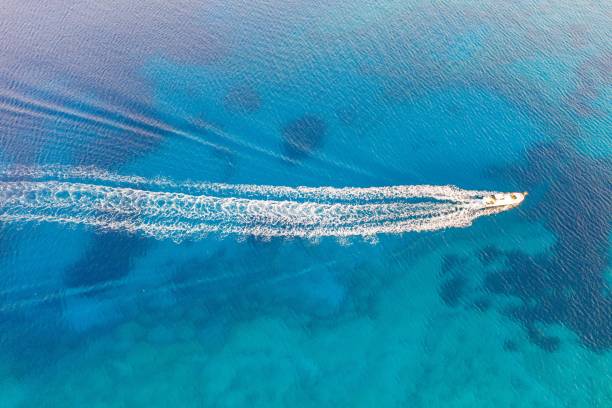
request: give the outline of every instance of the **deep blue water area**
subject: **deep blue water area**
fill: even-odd
[[[525,202],[514,210],[479,218],[464,228],[347,238],[264,237],[214,233],[186,240],[159,239],[124,228],[101,229],[91,225],[56,223],[50,217],[32,222],[0,222],[0,405],[10,407],[51,406],[479,406],[612,407],[612,283],[610,230],[612,223],[611,14],[606,2],[520,1],[439,2],[433,1],[320,2],[155,0],[142,4],[113,0],[75,2],[4,0],[0,14],[0,168],[32,169],[61,164],[61,169],[94,168],[100,174],[140,176],[151,185],[158,180],[260,185],[360,187],[427,184],[455,185],[463,189],[530,192]],[[0,173],[0,218],[7,211],[2,201],[10,180]],[[117,198],[112,221],[120,225],[128,219]],[[100,178],[94,187],[120,183]]]

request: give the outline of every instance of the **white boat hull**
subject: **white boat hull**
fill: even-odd
[[[514,192],[512,193],[507,193],[495,194],[487,196],[482,199],[482,203],[485,208],[497,207],[504,206],[517,206],[523,202],[528,192],[519,193],[521,192]]]

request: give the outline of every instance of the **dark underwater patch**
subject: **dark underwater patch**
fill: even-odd
[[[489,265],[498,260],[499,260],[503,253],[496,247],[492,245],[487,246],[478,251],[478,258],[483,265]]]
[[[466,278],[461,276],[455,276],[450,279],[445,281],[440,287],[439,292],[441,298],[447,306],[455,307],[458,306],[462,298],[465,294],[467,287],[468,282]]]
[[[120,279],[128,275],[131,267],[133,258],[143,253],[146,247],[146,241],[138,237],[115,233],[107,233],[96,235],[83,257],[65,271],[64,281],[67,287],[71,288],[92,286]],[[87,294],[92,295],[100,291],[95,291]]]
[[[457,270],[466,264],[469,258],[454,254],[447,254],[442,257],[441,273],[446,274]]]
[[[515,341],[511,340],[505,340],[503,344],[503,350],[509,352],[517,352],[518,350],[518,345]]]
[[[485,298],[480,298],[475,300],[473,306],[474,304],[475,309],[481,312],[485,312],[490,309],[491,305],[491,301],[489,299]]]
[[[282,130],[282,140],[284,153],[291,159],[301,159],[308,155],[322,144],[323,139],[327,129],[327,125],[325,121],[313,115],[305,115],[297,119],[291,121],[284,126]]]
[[[557,351],[560,345],[560,341],[558,337],[544,335],[541,331],[532,326],[528,326],[527,331],[530,341],[539,347],[543,350],[548,352],[552,352]]]
[[[246,85],[242,85],[230,89],[224,97],[224,105],[228,110],[240,113],[253,113],[258,111],[261,107],[262,102],[259,94],[253,87]]]
[[[604,275],[609,262],[608,255],[609,237],[612,218],[612,164],[608,159],[591,159],[579,154],[569,146],[558,144],[536,145],[529,152],[526,165],[515,170],[516,183],[525,180],[534,187],[543,185],[546,190],[541,200],[524,210],[529,218],[544,220],[545,225],[557,235],[557,242],[549,252],[533,257],[521,251],[503,252],[505,267],[488,275],[484,282],[486,288],[495,293],[514,296],[522,300],[522,304],[504,311],[507,315],[521,322],[527,331],[530,341],[549,351],[559,348],[560,340],[543,335],[536,327],[544,328],[548,324],[561,324],[575,332],[585,346],[592,350],[602,352],[612,348],[612,301],[610,289]]]
[[[516,296],[526,300],[538,300],[544,292],[554,289],[552,285],[558,284],[555,277],[546,273],[549,267],[546,257],[531,258],[530,256],[520,251],[505,252],[506,262],[506,269],[489,273],[485,279],[485,287],[489,290],[495,293],[508,294]]]

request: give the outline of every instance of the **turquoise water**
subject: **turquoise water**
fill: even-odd
[[[69,7],[63,2],[8,1],[0,13],[0,219],[0,396],[4,406],[460,406],[612,406],[612,307],[610,258],[612,167],[610,14],[604,4],[552,2],[465,2],[386,1],[351,4],[258,1],[152,2],[134,7],[120,1],[82,2]],[[443,205],[425,199],[424,232],[409,224],[398,233],[340,235],[341,227],[377,226],[383,209],[391,226],[412,217],[412,198],[317,197],[316,214],[334,214],[313,227],[301,225],[302,207],[269,207],[214,204],[215,230],[205,234],[188,233],[201,219],[184,213],[190,198],[212,188],[206,182],[230,186],[218,195],[229,200],[251,195],[287,200],[261,186],[362,187],[453,185],[465,190],[530,191],[527,201],[517,209],[493,215],[474,214],[456,197],[445,219],[436,218]],[[279,224],[284,236],[233,232]],[[240,221],[247,206],[262,222]],[[253,185],[257,193],[238,191],[242,184]],[[379,205],[350,211],[368,201]]]

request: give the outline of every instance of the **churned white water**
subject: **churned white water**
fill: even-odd
[[[336,237],[369,236],[384,233],[400,233],[469,226],[476,218],[492,212],[481,204],[481,197],[492,192],[464,190],[451,186],[414,185],[375,187],[295,187],[191,182],[179,183],[166,179],[148,179],[136,176],[124,176],[90,167],[22,167],[3,168],[0,174],[6,181],[0,182],[0,220],[4,222],[51,222],[65,224],[81,224],[103,230],[120,230],[160,239],[199,239],[210,233],[267,237],[281,236],[314,238],[328,236]]]

